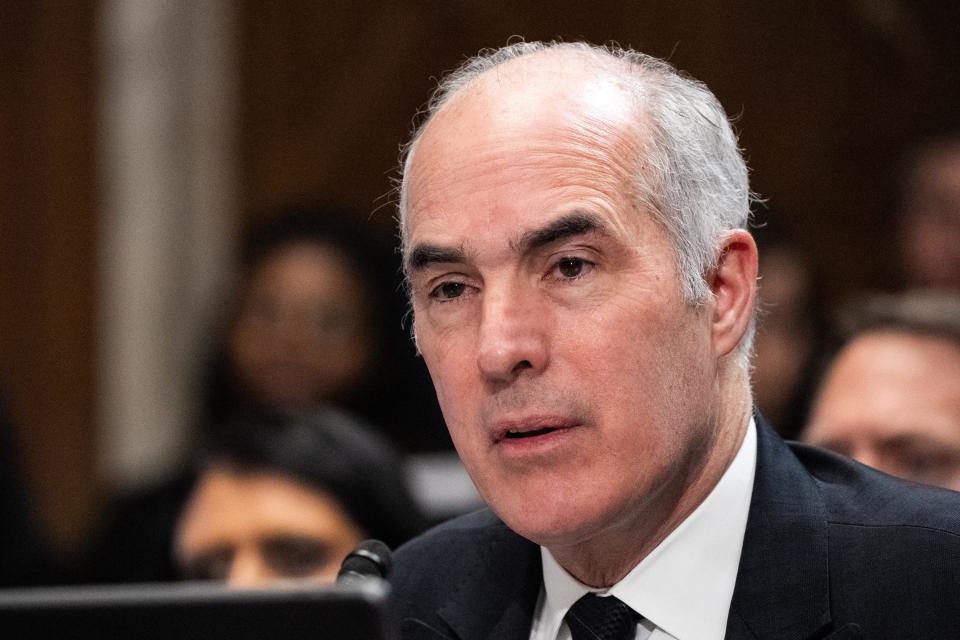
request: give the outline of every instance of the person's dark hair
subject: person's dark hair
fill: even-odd
[[[898,294],[881,294],[858,300],[844,308],[838,318],[838,337],[844,344],[863,334],[875,331],[893,331],[923,336],[942,338],[960,345],[960,295],[947,291],[917,289]]]
[[[252,272],[266,259],[287,248],[304,244],[330,247],[340,250],[363,282],[371,288],[380,276],[384,261],[384,247],[378,246],[369,228],[363,224],[363,218],[360,214],[335,205],[306,201],[287,205],[260,215],[244,234],[240,246],[239,257],[241,266],[246,274]]]
[[[425,529],[425,520],[409,492],[399,458],[388,445],[354,417],[334,409],[322,409],[293,417],[267,413],[232,417],[207,443],[200,467],[200,473],[214,465],[224,465],[241,472],[266,472],[278,474],[331,495],[367,536],[380,539],[393,548]]]

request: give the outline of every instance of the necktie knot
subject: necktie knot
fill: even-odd
[[[564,618],[570,630],[573,640],[632,640],[635,636],[639,615],[627,605],[615,597],[601,597],[591,593],[583,596],[573,605]]]

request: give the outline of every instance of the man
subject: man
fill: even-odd
[[[746,227],[749,198],[747,171],[722,108],[705,86],[679,76],[667,63],[637,53],[573,44],[520,43],[471,61],[444,81],[408,150],[400,197],[400,225],[418,346],[429,368],[451,436],[466,467],[492,510],[453,521],[405,546],[395,555],[394,602],[403,638],[567,639],[598,638],[842,638],[908,635],[960,635],[954,604],[960,596],[958,563],[937,561],[938,576],[918,547],[946,558],[960,558],[960,496],[904,488],[820,452],[802,450],[802,462],[751,413],[748,361],[758,254]],[[867,508],[848,504],[834,485],[841,478],[856,485]],[[894,567],[876,562],[880,549],[897,548]],[[902,594],[911,594],[905,612],[893,612]]]
[[[832,449],[880,470],[909,480],[960,490],[960,295],[929,292],[914,292],[897,296],[877,296],[853,311],[846,324],[847,342],[833,360],[816,398],[804,440]]]

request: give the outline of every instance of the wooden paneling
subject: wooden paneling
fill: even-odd
[[[753,171],[755,189],[786,215],[808,245],[815,247],[832,297],[886,282],[896,267],[890,256],[891,178],[904,145],[945,115],[960,111],[960,51],[954,35],[960,12],[952,3],[909,3],[893,0],[822,3],[752,0],[745,2],[533,2],[492,3],[421,0],[370,3],[360,12],[354,3],[291,0],[280,5],[249,1],[242,4],[241,127],[242,196],[246,210],[257,210],[297,194],[310,193],[335,198],[370,212],[386,204],[399,144],[408,136],[412,115],[426,100],[435,77],[482,47],[498,46],[517,34],[529,39],[584,38],[598,42],[614,40],[666,58],[709,84],[731,113],[738,114],[743,143]],[[390,227],[391,206],[383,206],[375,218],[386,231]]]
[[[57,544],[67,550],[77,544],[90,520],[95,499],[93,418],[95,386],[93,361],[95,221],[93,3],[58,3],[8,2],[0,8],[0,238],[0,388],[7,395],[22,447],[22,464],[42,517]]]

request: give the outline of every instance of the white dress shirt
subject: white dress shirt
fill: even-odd
[[[570,632],[563,620],[570,607],[584,594],[591,591],[616,596],[644,618],[638,625],[636,640],[723,640],[741,553],[752,492],[756,461],[756,427],[751,417],[745,438],[732,462],[712,491],[696,509],[624,578],[608,589],[594,589],[580,583],[561,567],[546,548],[541,547],[544,583],[534,615],[530,640],[571,640]]]

